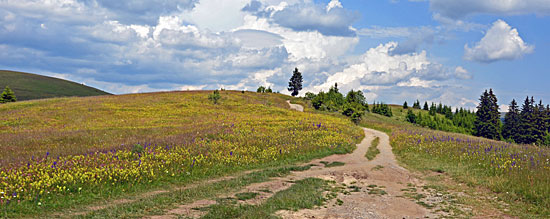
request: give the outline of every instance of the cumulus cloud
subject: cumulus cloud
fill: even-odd
[[[296,4],[285,7],[282,10],[276,11],[272,14],[271,18],[273,22],[282,26],[290,28],[296,31],[319,31],[322,35],[337,36],[355,36],[355,31],[351,28],[351,24],[359,17],[358,13],[343,8],[340,2],[336,0],[332,0],[327,6],[309,2]]]
[[[375,48],[370,49],[360,57],[360,61],[338,72],[327,77],[325,81],[313,87],[315,91],[323,90],[327,90],[337,82],[342,90],[360,89],[375,93],[379,90],[383,90],[398,87],[411,87],[436,88],[442,85],[441,82],[455,78],[462,78],[462,76],[451,70],[443,65],[428,59],[425,51],[417,53],[401,54],[394,54],[392,51],[398,47],[398,43],[392,42],[386,44],[382,44]],[[459,73],[464,74],[464,72]]]
[[[550,15],[550,1],[546,0],[508,0],[504,1],[500,0],[482,0],[484,1],[476,0],[430,0],[430,9],[446,17],[457,19],[463,18],[469,15],[480,14],[507,15],[516,15],[529,14],[546,15]]]
[[[327,4],[319,4],[309,0],[240,0],[236,1],[214,0],[164,0],[147,1],[135,0],[135,5],[128,6],[131,2],[112,2],[100,0],[0,0],[0,68],[34,72],[64,78],[100,88],[113,93],[146,92],[168,90],[214,89],[219,88],[252,90],[261,85],[286,93],[285,88],[295,66],[304,73],[304,92],[326,90],[335,83],[339,83],[342,91],[362,89],[369,100],[382,97],[391,102],[401,102],[404,98],[435,99],[452,80],[468,78],[469,72],[462,67],[449,67],[431,60],[425,51],[417,52],[419,44],[432,40],[418,33],[437,31],[429,27],[430,31],[419,28],[372,30],[365,29],[358,32],[374,37],[395,36],[417,40],[407,45],[406,39],[403,43],[387,43],[370,49],[363,54],[350,55],[360,40],[351,24],[359,15],[348,10],[337,0],[332,0]]]
[[[517,29],[511,27],[505,22],[501,20],[497,20],[487,32],[485,36],[471,48],[467,45],[464,46],[465,52],[464,59],[472,61],[487,63],[503,60],[512,60],[520,58],[524,55],[533,52],[534,46],[526,44],[519,35]]]

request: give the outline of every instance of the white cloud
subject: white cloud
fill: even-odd
[[[526,44],[519,35],[517,29],[511,27],[505,22],[501,20],[497,20],[487,32],[485,36],[471,48],[466,45],[464,46],[465,52],[464,59],[474,61],[488,63],[501,60],[512,60],[520,58],[524,55],[533,52],[534,46]]]
[[[464,68],[461,66],[459,66],[455,68],[455,76],[456,74],[457,78],[466,79],[471,79],[472,77],[469,71],[468,71]]]
[[[500,110],[500,112],[508,112],[509,110],[509,105],[505,104],[501,104],[499,108]]]
[[[337,82],[344,91],[362,89],[370,102],[376,98],[383,98],[390,102],[402,102],[402,98],[412,96],[422,99],[435,99],[452,80],[466,78],[469,72],[460,66],[447,67],[428,58],[426,51],[418,51],[417,45],[426,42],[438,29],[431,27],[383,28],[364,29],[358,32],[375,38],[391,36],[412,39],[410,43],[387,43],[370,49],[361,55],[350,55],[360,40],[351,24],[355,19],[357,14],[345,9],[339,0],[332,0],[327,4],[320,4],[310,0],[243,0],[235,1],[207,0],[139,0],[121,2],[102,0],[7,0],[0,3],[0,67],[24,70],[58,76],[100,88],[113,93],[126,93],[171,90],[217,89],[217,88],[254,90],[261,85],[287,93],[285,89],[294,67],[298,67],[304,76],[304,88],[303,92],[325,90]],[[298,15],[288,20],[282,16],[286,13],[292,13],[304,9]],[[400,47],[409,48],[408,52],[397,52]]]
[[[430,0],[430,6],[431,10],[441,13],[443,16],[455,19],[459,19],[469,15],[478,14],[509,15],[535,14],[540,15],[550,15],[550,0]]]
[[[289,28],[296,31],[318,31],[324,35],[333,36],[355,36],[355,30],[351,28],[351,24],[359,17],[358,13],[342,8],[340,2],[333,0],[327,6],[318,4],[307,1],[300,3],[287,6],[280,10],[271,13],[270,20],[278,25]]]
[[[214,32],[229,31],[242,25],[243,19],[246,14],[245,12],[241,11],[251,0],[200,0],[189,13],[183,13],[182,15],[185,20],[189,21],[199,27],[204,29],[208,29]]]
[[[327,14],[331,9],[336,8],[343,8],[343,7],[340,1],[338,0],[332,0],[327,4],[326,9]]]
[[[323,82],[313,86],[312,91],[327,90],[337,82],[343,91],[354,89],[360,89],[375,93],[379,90],[394,88],[395,86],[408,87],[435,88],[440,86],[439,81],[444,81],[460,77],[443,65],[428,59],[425,51],[417,53],[403,54],[395,54],[391,51],[398,47],[398,43],[391,42],[386,44],[382,44],[375,48],[370,49],[360,57],[360,61],[356,64],[350,65],[339,72],[332,74]]]
[[[404,81],[397,83],[397,86],[404,87],[418,87],[429,88],[435,86],[433,85],[435,81],[431,80],[432,81],[423,80],[417,77],[413,77],[408,80],[410,81]]]
[[[276,34],[282,37],[282,41],[290,56],[290,61],[297,61],[301,59],[313,59],[318,60],[329,57],[338,57],[344,55],[356,45],[359,41],[358,37],[335,36],[327,36],[317,31],[295,31],[290,28],[282,27],[276,24],[269,22],[269,19],[250,15],[245,17],[245,23],[237,29],[251,29],[260,30]]]

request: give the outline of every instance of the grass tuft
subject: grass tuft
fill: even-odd
[[[368,150],[365,155],[365,157],[369,160],[373,160],[380,152],[378,148],[376,147],[378,146],[380,141],[379,137],[377,137],[371,142],[371,146],[368,149]]]

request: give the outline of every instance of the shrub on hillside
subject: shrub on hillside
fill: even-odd
[[[208,99],[212,101],[215,104],[217,104],[219,100],[221,97],[221,96],[218,90],[214,90],[216,91],[212,91],[214,92],[208,96]]]
[[[7,86],[6,86],[4,90],[0,96],[0,103],[15,102],[17,101],[17,99],[14,92]]]

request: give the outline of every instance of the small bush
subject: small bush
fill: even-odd
[[[208,96],[208,99],[212,101],[215,104],[217,104],[219,100],[221,97],[221,96],[218,90],[215,90],[213,93]],[[244,91],[243,92],[244,94]]]

